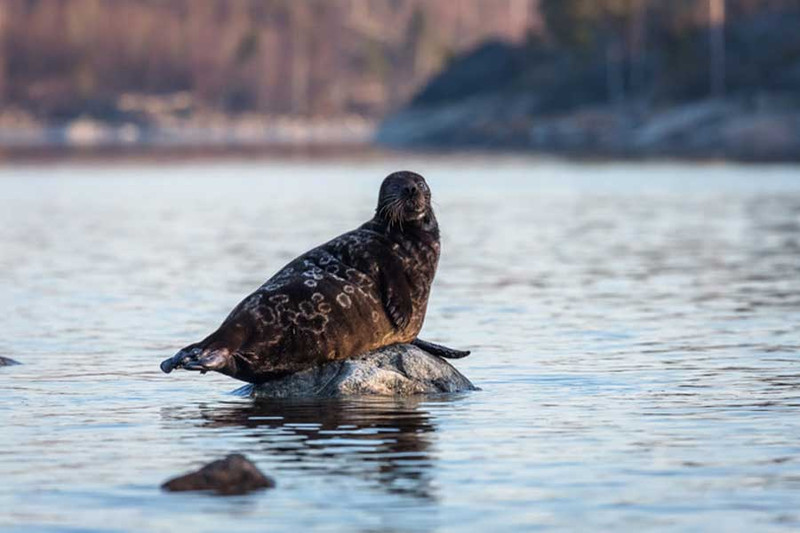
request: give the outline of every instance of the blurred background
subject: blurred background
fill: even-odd
[[[422,533],[432,531],[800,531],[800,164],[800,0],[0,0],[0,355],[23,364],[0,368],[0,530],[23,531],[342,531]],[[455,365],[483,390],[464,396],[265,405],[229,394],[239,384],[221,375],[162,374],[158,362],[214,330],[234,305],[295,256],[371,218],[382,177],[401,168],[418,171],[429,181],[442,234],[442,254],[421,337],[473,352]],[[229,498],[161,494],[162,481],[232,452],[244,453],[279,482],[274,492]]]
[[[439,2],[416,0],[3,0],[0,4],[0,148],[5,156],[56,149],[129,150],[257,150],[291,147],[353,148],[374,145],[434,149],[487,148],[597,156],[675,156],[794,161],[800,154],[800,0],[458,0]]]

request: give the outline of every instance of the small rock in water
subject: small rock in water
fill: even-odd
[[[0,356],[0,367],[5,366],[19,365],[20,363],[12,359]]]
[[[411,345],[392,345],[349,360],[336,361],[263,384],[245,386],[236,393],[262,398],[326,398],[361,395],[406,396],[425,394],[447,393],[478,390],[469,380],[445,360]]]
[[[266,476],[251,462],[244,456],[240,454],[231,454],[224,459],[211,462],[197,471],[169,480],[162,485],[162,489],[173,492],[184,491],[214,491],[218,494],[225,495],[234,495],[243,494],[255,490],[275,487],[274,480]]]

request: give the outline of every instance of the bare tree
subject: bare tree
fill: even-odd
[[[629,34],[628,37],[630,53],[629,86],[632,93],[638,93],[644,88],[644,56],[646,45],[646,31],[648,0],[631,0],[631,6],[632,12],[629,18],[628,29]]]
[[[726,60],[725,37],[726,8],[725,0],[709,0],[709,20],[710,52],[710,79],[711,95],[715,97],[720,97],[725,95]]]

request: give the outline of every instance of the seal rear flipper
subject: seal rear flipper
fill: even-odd
[[[162,362],[160,366],[163,372],[168,373],[175,369],[181,369],[199,371],[203,373],[212,370],[228,375],[235,375],[237,365],[233,357],[245,340],[246,329],[238,323],[224,324],[216,331],[200,342],[187,346],[170,358]]]
[[[190,346],[180,351],[174,356],[161,362],[160,369],[167,374],[176,369],[182,369],[204,373],[211,370],[223,373],[227,373],[225,370],[232,365],[235,366],[230,351],[226,348],[214,348],[204,349],[198,346]]]
[[[165,373],[171,373],[171,371],[183,367],[184,362],[197,357],[203,350],[197,343],[186,347],[177,352],[175,355],[163,361],[160,365],[161,370]]]
[[[231,359],[230,353],[226,348],[206,352],[195,358],[188,360],[181,365],[183,369],[193,371],[199,371],[203,373],[211,370],[225,373],[224,369],[229,366]]]
[[[433,355],[450,359],[459,359],[468,356],[472,352],[453,349],[445,346],[425,341],[418,338],[411,342],[411,344]]]

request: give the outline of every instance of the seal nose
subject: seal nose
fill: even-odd
[[[407,185],[404,189],[405,194],[409,197],[413,197],[417,195],[418,189],[416,185],[412,184],[413,185]]]

